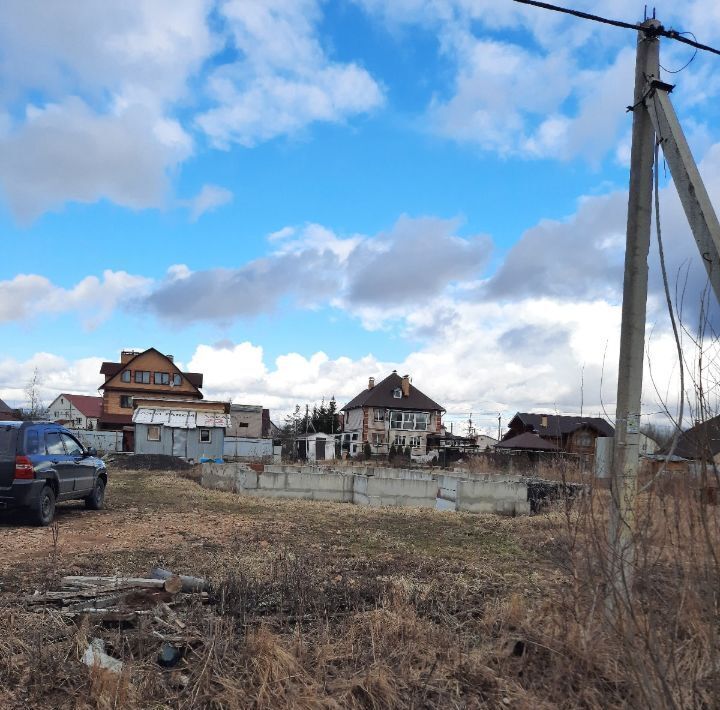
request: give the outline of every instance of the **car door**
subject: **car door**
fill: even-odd
[[[45,433],[45,444],[47,455],[58,476],[59,493],[61,497],[66,497],[73,493],[75,477],[74,462],[67,454],[59,431],[55,430],[47,430]]]
[[[74,479],[74,492],[90,492],[94,484],[94,475],[95,471],[94,462],[94,458],[86,456],[83,446],[72,436],[64,432],[60,432],[60,436],[64,444],[66,452],[68,456],[68,464],[71,468],[71,474]]]

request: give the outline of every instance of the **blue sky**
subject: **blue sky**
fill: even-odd
[[[414,383],[447,407],[450,419],[462,421],[471,411],[481,427],[492,429],[497,414],[526,410],[577,411],[582,374],[585,405],[594,413],[613,410],[629,146],[634,40],[632,32],[602,27],[503,0],[285,0],[52,2],[45,0],[10,1],[0,8],[0,237],[4,256],[0,263],[0,397],[21,404],[24,384],[37,366],[48,399],[61,391],[92,393],[100,383],[99,360],[117,358],[120,348],[156,346],[206,375],[206,395],[266,405],[280,414],[298,402],[351,398],[366,381],[397,368],[412,374]],[[677,84],[674,100],[713,198],[720,185],[717,58],[699,55],[685,71],[665,77]],[[720,10],[711,0],[692,0],[679,16],[673,2],[656,8],[665,25],[694,31],[701,42],[720,44]],[[703,280],[673,187],[665,187],[662,198],[672,266],[687,265],[695,282]],[[649,306],[655,374],[666,384],[677,376],[654,262]],[[607,0],[574,3],[582,9],[630,21],[641,19],[642,6]],[[692,55],[692,49],[665,42],[663,66],[680,68]],[[647,385],[647,409],[676,394]]]

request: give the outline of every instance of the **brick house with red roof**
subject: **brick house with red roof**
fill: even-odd
[[[143,351],[122,351],[119,362],[103,362],[100,371],[105,378],[104,383],[99,388],[102,392],[102,406],[98,423],[100,429],[132,432],[134,428],[132,421],[133,411],[133,398],[161,398],[167,400],[203,400],[203,395],[200,389],[203,383],[202,373],[183,372],[175,364],[172,356],[163,354],[153,347]],[[132,449],[131,442],[128,436],[127,449]]]

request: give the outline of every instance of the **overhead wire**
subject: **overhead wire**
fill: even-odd
[[[641,492],[647,489],[665,473],[667,466],[676,450],[682,428],[684,413],[685,387],[684,379],[685,377],[682,347],[669,286],[662,235],[660,208],[659,183],[659,150],[662,136],[658,135],[655,143],[654,154],[654,178],[653,182],[655,221],[658,250],[665,296],[678,356],[680,383],[680,398],[678,415],[672,441],[664,461],[656,475],[641,488]],[[653,95],[653,101],[657,107],[657,97]]]
[[[584,19],[595,21],[600,23],[636,31],[643,31],[649,35],[666,37],[699,49],[720,55],[720,50],[687,38],[684,35],[693,33],[681,32],[671,29],[666,29],[661,25],[654,27],[645,27],[639,23],[630,23],[611,19],[588,13],[535,0],[513,0],[518,3],[537,7],[570,15]]]
[[[695,51],[691,57],[683,66],[678,69],[674,70],[667,69],[661,64],[659,65],[661,69],[667,73],[672,74],[677,74],[681,72],[687,68],[695,59],[699,51],[699,47],[695,47]],[[677,34],[682,35],[690,35],[696,40],[695,35],[691,32],[683,32]]]

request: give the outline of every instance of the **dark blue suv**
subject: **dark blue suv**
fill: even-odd
[[[34,524],[45,526],[53,521],[56,501],[83,499],[89,509],[99,510],[103,507],[107,476],[106,467],[93,448],[87,449],[68,431],[55,423],[0,421],[0,508],[25,508]]]

